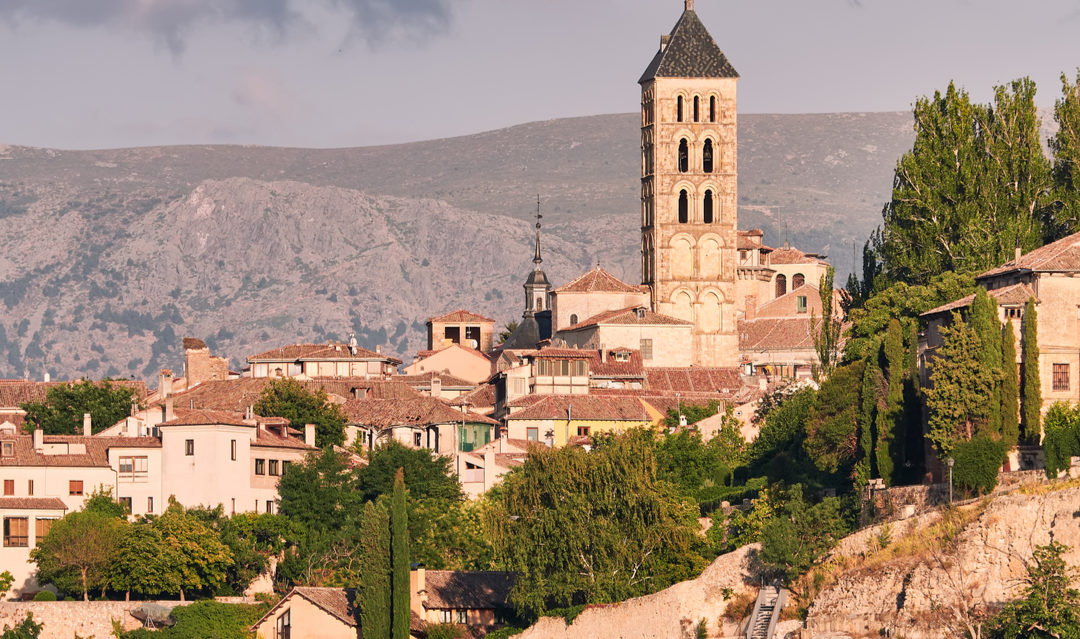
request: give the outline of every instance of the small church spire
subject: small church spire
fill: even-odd
[[[542,216],[540,212],[540,196],[537,194],[537,203],[536,222],[535,226],[536,230],[535,251],[533,262],[536,266],[536,270],[539,270],[542,262],[541,251],[541,241],[540,237],[541,223]]]

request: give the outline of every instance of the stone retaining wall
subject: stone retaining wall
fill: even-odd
[[[132,610],[146,603],[155,603],[171,608],[177,606],[190,605],[191,601],[112,601],[0,602],[0,632],[7,626],[12,626],[22,621],[31,612],[36,623],[43,623],[40,639],[71,639],[76,634],[81,637],[104,639],[112,637],[112,620],[119,620],[124,630],[131,630],[142,626],[141,622],[129,614]],[[225,603],[254,603],[253,599],[241,597],[218,598]]]

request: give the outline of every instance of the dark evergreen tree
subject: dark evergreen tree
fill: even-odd
[[[361,560],[362,566],[359,577],[358,600],[361,625],[363,634],[370,637],[390,637],[391,596],[390,524],[388,515],[382,503],[370,501],[364,505],[361,521]]]
[[[905,431],[903,453],[899,461],[905,469],[904,474],[905,481],[914,482],[918,480],[925,466],[923,428],[923,415],[921,399],[921,382],[918,358],[919,343],[917,322],[911,321],[908,325],[906,345],[908,371],[904,393]]]
[[[981,286],[977,291],[969,309],[969,321],[979,343],[979,363],[992,377],[992,385],[986,398],[987,416],[979,433],[994,439],[1000,437],[1002,425],[1001,406],[1001,347],[1000,343],[1001,325],[997,317],[996,303]]]
[[[1002,441],[1007,449],[1012,449],[1019,441],[1019,370],[1016,362],[1017,358],[1014,330],[1010,322],[1006,322],[1001,331],[1001,337],[1002,381],[1000,391],[1001,399]]]
[[[399,469],[395,478],[391,499],[390,522],[391,596],[391,639],[409,639],[410,615],[410,592],[409,581],[410,559],[407,505],[403,471]]]
[[[880,425],[875,452],[880,476],[889,484],[894,483],[895,460],[900,457],[899,449],[903,443],[905,419],[904,402],[904,391],[908,376],[908,364],[904,344],[903,330],[899,320],[893,318],[890,322],[883,341],[882,348],[887,385],[886,403],[884,413],[879,421]]]
[[[1038,443],[1041,433],[1040,425],[1042,404],[1037,327],[1037,311],[1034,299],[1029,299],[1026,305],[1022,325],[1021,349],[1022,359],[1021,426],[1025,441]]]
[[[993,374],[982,366],[979,361],[981,346],[978,337],[968,323],[963,320],[959,313],[954,312],[951,324],[941,327],[943,342],[934,361],[930,378],[931,384],[926,393],[926,400],[929,413],[928,425],[929,437],[941,453],[950,454],[957,443],[971,440],[985,425],[989,412],[987,398],[993,385]]]
[[[833,307],[833,292],[834,270],[830,265],[819,281],[819,294],[822,307],[822,316],[820,320],[811,314],[811,331],[813,342],[818,358],[818,363],[814,370],[814,377],[819,380],[823,377],[828,377],[834,370],[838,361],[841,332],[841,322],[835,317]]]
[[[865,486],[870,479],[878,475],[874,449],[877,413],[883,378],[877,357],[869,357],[863,372],[860,393],[860,408],[857,422],[858,426],[858,439],[859,457],[853,472],[853,480],[857,487]]]

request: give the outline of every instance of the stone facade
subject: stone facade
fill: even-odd
[[[733,70],[724,77],[682,77],[648,73],[641,79],[642,216],[641,221],[643,283],[649,287],[654,311],[694,323],[693,349],[697,366],[733,366],[738,364],[738,343],[736,326],[737,160],[736,75]],[[686,48],[689,44],[678,39],[701,38],[716,48],[691,8],[687,8],[671,36],[662,38],[657,60],[661,60],[669,48]],[[689,26],[701,27],[695,33]]]
[[[212,356],[208,347],[202,340],[195,338],[184,338],[183,343],[185,354],[185,369],[184,374],[188,388],[207,381],[228,379],[229,372],[227,359],[220,357]]]
[[[180,605],[187,605],[192,602],[166,601],[151,602],[141,601],[60,601],[56,602],[0,602],[0,630],[5,626],[12,626],[22,621],[28,613],[32,614],[35,621],[44,625],[39,639],[70,639],[74,636],[87,637],[112,637],[112,620],[118,620],[125,631],[142,627],[142,623],[129,612],[147,603],[157,603],[171,608]]]

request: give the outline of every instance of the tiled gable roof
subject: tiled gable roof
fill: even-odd
[[[825,264],[826,262],[818,256],[805,253],[798,249],[791,247],[783,247],[785,248],[775,249],[769,254],[769,263],[773,265],[816,264]]]
[[[591,358],[589,368],[591,376],[600,377],[644,378],[644,365],[640,350],[620,349],[607,349],[606,361],[601,361],[601,350],[591,351]],[[628,361],[618,361],[615,356],[616,351],[628,355]]]
[[[43,442],[47,447],[51,444],[68,444],[83,448],[84,452],[64,454],[47,454],[34,449],[32,435],[17,435],[13,438],[9,436],[2,437],[3,441],[14,441],[14,456],[0,456],[0,467],[77,467],[81,468],[92,467],[109,468],[108,451],[111,441],[119,438],[104,438],[77,436],[63,436],[47,435],[43,436]]]
[[[692,322],[653,312],[647,309],[640,315],[636,312],[638,307],[630,307],[622,309],[602,312],[567,328],[562,330],[574,331],[601,325],[643,325],[692,326]]]
[[[687,393],[727,393],[735,391],[743,386],[740,371],[735,367],[721,368],[691,367],[689,368],[647,368],[645,372],[646,376],[646,387],[650,394]]]
[[[496,320],[462,309],[458,309],[442,315],[428,319],[428,323],[433,323],[437,322],[444,323],[494,323]]]
[[[617,421],[651,421],[649,414],[640,401],[635,397],[580,395],[534,395],[528,397],[533,401],[520,410],[512,413],[508,419],[536,420],[557,419],[567,419],[568,413],[571,419]]]
[[[473,390],[449,401],[450,406],[457,406],[466,405],[484,408],[489,407],[493,407],[495,403],[495,387],[491,384],[482,384]]]
[[[178,414],[181,409],[218,410],[241,412],[257,402],[264,388],[272,382],[271,378],[237,378],[239,379],[209,381],[173,395]],[[393,380],[357,378],[317,377],[307,380],[300,380],[301,384],[310,391],[324,390],[329,395],[338,397],[342,400],[352,397],[355,391],[359,391],[367,397],[383,399],[416,397],[420,394],[407,384]]]
[[[1080,271],[1080,233],[1075,233],[1061,239],[1033,250],[1000,266],[985,272],[977,276],[977,280],[991,277],[1018,270],[1043,271],[1058,271],[1071,272]]]
[[[160,424],[161,427],[180,426],[207,425],[254,426],[254,422],[245,421],[241,414],[233,411],[202,409],[182,411],[180,416]]]
[[[514,582],[514,573],[497,571],[459,571],[427,570],[425,577],[425,587],[428,592],[423,604],[428,609],[479,610],[490,610],[505,607],[510,590]]]
[[[658,51],[638,82],[643,83],[658,77],[693,78],[739,78],[738,74],[721,50],[693,10],[687,9],[682,15],[671,32],[667,46]]]
[[[554,293],[582,292],[642,293],[642,287],[626,284],[602,268],[596,267],[565,285],[556,289]]]
[[[1000,306],[1020,306],[1026,304],[1030,298],[1039,301],[1034,292],[1027,284],[1021,283],[988,291],[988,295],[994,298]],[[974,301],[975,294],[971,294],[962,298],[930,310],[920,315],[925,317],[966,308]]]
[[[776,250],[763,244],[763,232],[759,229],[751,229],[749,230],[742,230],[738,231],[737,242],[737,250],[744,250],[759,249],[765,252]]]
[[[48,389],[58,386],[75,384],[79,381],[54,381],[50,382],[15,380],[0,380],[0,407],[18,407],[21,403],[45,401]],[[148,394],[145,382],[129,380],[109,380],[109,384],[115,387],[124,387],[133,389],[137,398],[143,400]],[[94,382],[100,385],[105,382]]]
[[[9,497],[0,497],[0,511],[7,510],[67,510],[66,506],[59,498],[53,497],[49,498]]]
[[[784,317],[772,318],[766,317],[748,321],[744,320],[739,322],[739,346],[741,350],[813,349],[813,339],[811,330],[810,317]]]
[[[308,446],[300,439],[289,437],[283,437],[279,434],[268,429],[260,429],[256,429],[256,440],[250,444],[252,447],[269,448],[284,448],[302,450],[314,450],[314,448]]]
[[[425,388],[429,388],[431,383],[434,378],[438,378],[444,388],[474,388],[476,384],[447,373],[432,371],[427,372],[414,375],[399,375],[392,378],[394,380],[406,384],[415,388],[420,387]]]
[[[464,420],[468,423],[495,424],[494,420],[482,415],[470,412],[464,415],[441,400],[431,397],[420,396],[404,400],[350,399],[342,406],[350,423],[369,427],[384,428],[405,426],[422,427],[440,424],[459,423]]]
[[[357,347],[355,355],[352,353],[348,344],[337,342],[331,342],[323,344],[296,344],[284,346],[248,357],[247,362],[272,361],[338,360],[343,361],[355,361],[382,360],[401,364],[400,360],[380,353]]]
[[[757,310],[757,314],[755,319],[763,317],[774,317],[791,316],[782,309],[789,307],[797,296],[805,296],[807,300],[807,316],[811,310],[816,310],[820,317],[820,290],[816,287],[806,283],[760,306]]]

